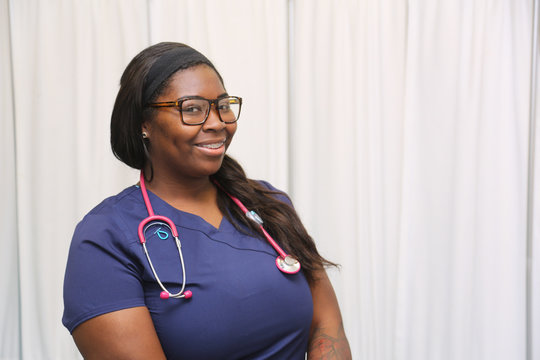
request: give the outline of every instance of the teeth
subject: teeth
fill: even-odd
[[[215,149],[216,149],[220,147],[225,143],[223,142],[219,143],[213,144],[207,144],[203,145],[203,144],[197,146],[199,146],[204,148]]]

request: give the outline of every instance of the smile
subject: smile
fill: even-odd
[[[214,143],[202,144],[197,144],[194,146],[210,149],[217,149],[221,147],[225,144],[226,140],[225,138],[223,141],[218,142]]]

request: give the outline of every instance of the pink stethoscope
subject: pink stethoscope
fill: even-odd
[[[179,238],[176,226],[168,217],[155,215],[149,199],[145,184],[143,171],[140,172],[140,185],[141,191],[149,216],[142,220],[138,227],[138,236],[151,269],[155,278],[162,290],[160,294],[160,299],[168,299],[169,297],[190,299],[193,295],[190,290],[185,290],[186,278],[185,266]],[[179,254],[182,270],[182,283],[180,291],[176,293],[170,293],[160,280],[150,258],[146,245],[146,232],[152,225],[161,225],[167,227],[170,231],[175,241]],[[261,230],[270,244],[276,251],[279,254],[275,262],[278,269],[283,272],[289,274],[293,274],[298,273],[301,267],[299,261],[294,257],[285,253],[284,251],[266,231],[262,226],[263,221],[255,211],[250,211],[244,206],[240,200],[226,192],[229,197],[236,203],[249,219],[255,222]],[[218,183],[215,184],[224,191]],[[158,234],[162,239],[166,239]]]

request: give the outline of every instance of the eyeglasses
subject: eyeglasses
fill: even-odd
[[[229,96],[216,99],[208,99],[198,96],[182,97],[175,101],[152,103],[145,105],[148,107],[158,108],[163,107],[176,107],[180,114],[181,121],[186,125],[201,125],[207,121],[212,103],[218,111],[218,114],[221,121],[228,124],[236,122],[239,118],[242,102],[242,98],[234,96]]]

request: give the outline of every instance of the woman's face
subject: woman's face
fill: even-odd
[[[236,123],[228,124],[221,121],[216,109],[213,105],[206,121],[203,125],[185,125],[181,120],[179,110],[174,107],[157,108],[153,119],[143,124],[142,131],[146,132],[150,143],[149,150],[155,178],[164,178],[177,179],[181,178],[192,179],[206,177],[217,172],[221,165],[226,150],[231,142],[237,127]],[[174,101],[185,96],[199,96],[208,99],[215,99],[227,94],[215,70],[206,65],[198,65],[187,69],[181,70],[173,75],[168,87],[154,102]]]

